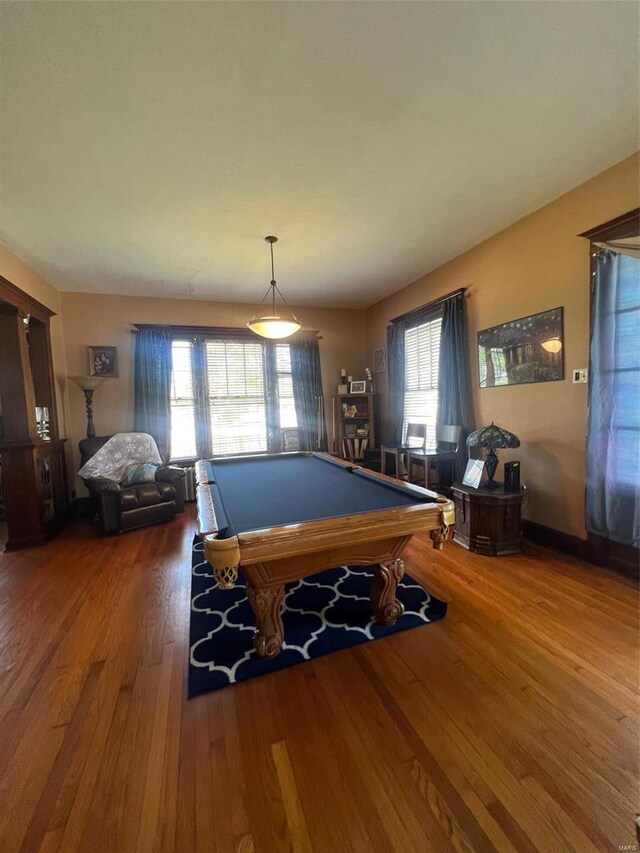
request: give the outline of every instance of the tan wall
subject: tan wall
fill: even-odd
[[[0,243],[0,275],[55,313],[51,319],[50,326],[52,345],[53,366],[56,379],[56,392],[57,410],[60,434],[63,438],[67,435],[66,390],[66,379],[65,351],[63,335],[62,308],[61,293],[38,274],[16,255]]]
[[[589,244],[575,235],[639,206],[640,156],[632,156],[367,310],[367,344],[370,363],[373,349],[386,346],[386,327],[390,319],[458,288],[468,287],[469,342],[471,351],[474,404],[477,426],[495,422],[517,434],[523,445],[516,451],[499,452],[501,461],[516,458],[522,460],[522,479],[529,486],[530,502],[525,516],[539,523],[585,538],[584,507],[587,385],[571,384],[571,369],[588,366],[589,320]],[[564,306],[565,340],[565,381],[483,389],[479,389],[476,344],[477,330],[559,306]],[[375,377],[383,398],[382,411],[386,411],[386,375]]]
[[[87,373],[87,345],[113,345],[118,347],[119,377],[106,381],[96,392],[94,398],[94,415],[97,434],[105,434],[131,430],[133,425],[133,371],[134,337],[131,333],[132,323],[185,324],[242,327],[250,316],[254,306],[243,304],[205,302],[156,298],[98,295],[66,292],[62,294],[65,328],[66,355],[69,375]],[[293,309],[304,321],[304,328],[318,330],[323,338],[319,341],[328,425],[331,431],[331,397],[336,391],[340,368],[344,367],[357,378],[363,377],[365,364],[365,317],[363,311],[304,307]],[[83,394],[76,386],[69,387],[70,413],[69,432],[74,454],[74,471],[78,466],[77,442],[86,434],[86,420]],[[77,483],[79,492],[84,493],[81,483]]]

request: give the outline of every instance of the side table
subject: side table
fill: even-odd
[[[454,541],[473,552],[489,555],[505,555],[520,552],[522,539],[521,520],[522,503],[526,490],[522,488],[516,492],[505,492],[503,484],[493,489],[480,488],[476,489],[457,483],[452,486],[456,513]]]

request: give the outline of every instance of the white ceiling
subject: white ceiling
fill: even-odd
[[[61,290],[152,295],[245,302],[259,301],[270,280],[267,234],[277,234],[276,279],[292,304],[366,307],[635,151],[638,144],[638,5],[634,2],[120,2],[1,2],[3,68],[0,239]]]

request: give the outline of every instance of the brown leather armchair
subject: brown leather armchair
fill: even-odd
[[[175,514],[184,510],[185,490],[185,470],[175,466],[162,466],[156,470],[156,483],[141,483],[123,487],[114,480],[103,478],[90,479],[85,481],[104,533],[121,532],[139,527],[170,520]],[[79,441],[82,466],[109,440],[112,436],[97,436]]]

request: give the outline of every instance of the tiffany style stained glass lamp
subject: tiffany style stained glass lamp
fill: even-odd
[[[466,442],[468,447],[483,447],[487,449],[485,467],[488,477],[484,487],[490,489],[497,488],[498,484],[493,480],[498,464],[496,449],[503,448],[515,448],[520,446],[520,441],[517,436],[492,422],[491,425],[478,429],[469,435]]]

